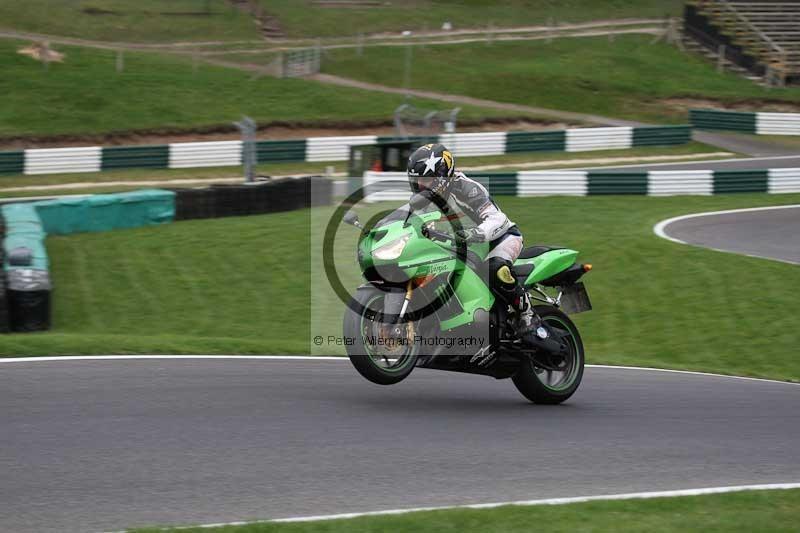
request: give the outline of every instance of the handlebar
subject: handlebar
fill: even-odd
[[[422,229],[422,234],[427,238],[436,241],[455,241],[455,237],[449,233],[437,231],[437,230],[424,226]]]

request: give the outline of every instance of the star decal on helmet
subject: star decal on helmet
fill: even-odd
[[[436,164],[443,158],[439,157],[435,157],[435,153],[431,153],[429,157],[425,162],[426,167],[423,174],[427,174],[428,170],[435,174],[436,172]]]

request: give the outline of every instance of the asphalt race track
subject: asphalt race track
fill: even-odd
[[[755,210],[745,210],[693,215],[678,218],[665,224],[660,230],[669,238],[690,244],[759,257],[775,259],[800,265],[800,205],[787,207],[767,208]]]
[[[414,507],[750,484],[800,482],[800,385],[704,375],[612,368],[588,368],[580,391],[566,404],[554,407],[533,406],[523,399],[508,381],[419,369],[400,385],[384,388],[364,381],[346,361],[239,359],[169,359],[0,363],[0,531],[101,531],[141,525],[221,522]]]

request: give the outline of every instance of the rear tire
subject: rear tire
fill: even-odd
[[[382,308],[383,291],[369,288],[359,290],[346,309],[343,324],[344,338],[354,340],[346,348],[350,361],[359,373],[368,380],[379,385],[391,385],[402,381],[414,370],[418,357],[418,345],[412,340],[402,349],[391,351],[364,342],[366,338],[371,337],[379,326],[381,317],[377,310]],[[413,323],[406,323],[402,327],[413,327]],[[361,314],[352,310],[361,308]]]
[[[511,379],[521,394],[533,403],[554,405],[562,403],[573,395],[581,383],[584,367],[584,347],[577,328],[567,315],[552,306],[537,306],[535,309],[546,325],[555,327],[568,331],[570,337],[566,339],[570,347],[563,376],[558,382],[551,382],[553,373],[536,366],[532,360],[527,359],[523,362],[520,371]]]

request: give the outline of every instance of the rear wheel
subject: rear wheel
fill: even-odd
[[[519,391],[529,400],[538,404],[558,404],[566,400],[574,394],[581,382],[584,369],[584,349],[581,338],[576,326],[563,312],[548,306],[537,306],[536,311],[553,334],[561,335],[567,347],[565,355],[542,357],[540,365],[531,358],[524,361],[520,370],[513,378],[513,382]]]
[[[385,293],[376,289],[359,290],[345,314],[343,326],[345,338],[352,339],[352,343],[347,345],[347,352],[351,362],[359,373],[374,384],[389,385],[400,382],[410,374],[418,360],[418,344],[414,342],[416,331],[414,322],[404,322],[393,324],[383,322],[383,301]],[[361,307],[361,314],[352,310]]]

